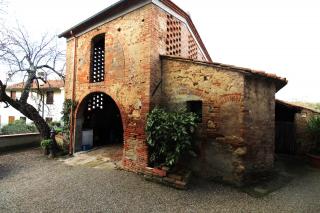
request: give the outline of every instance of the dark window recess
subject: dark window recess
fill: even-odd
[[[11,91],[10,94],[11,99],[16,100],[16,91]]]
[[[25,124],[26,122],[26,117],[20,117],[20,120],[24,122]]]
[[[104,74],[104,69],[105,45],[105,34],[103,34],[95,37],[92,41],[92,49],[91,62],[90,79],[90,83],[93,83],[100,82],[104,81],[104,77],[105,73]]]
[[[46,117],[45,119],[47,123],[52,123],[53,119],[52,117]]]
[[[53,104],[54,100],[54,92],[52,91],[48,91],[46,94],[46,104]]]
[[[200,124],[202,121],[202,101],[187,101],[187,110],[188,112],[192,112],[196,114],[197,115],[199,120],[198,121]]]

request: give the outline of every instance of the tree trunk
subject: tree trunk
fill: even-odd
[[[33,121],[41,135],[43,139],[49,139],[50,137],[50,128],[46,122],[39,114],[35,107],[27,103],[24,103],[18,100],[14,100],[9,97],[5,92],[6,86],[5,84],[4,86],[0,80],[0,102],[4,102],[10,105],[28,118]]]

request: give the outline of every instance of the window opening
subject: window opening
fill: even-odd
[[[198,123],[202,123],[202,101],[187,101],[187,108],[188,112],[192,112],[196,114],[198,117]]]
[[[104,67],[105,47],[105,34],[103,34],[96,36],[92,41],[92,48],[91,63],[90,82],[93,83],[100,82],[104,81]]]
[[[48,91],[46,94],[46,104],[53,104],[54,100],[54,92],[52,91]]]

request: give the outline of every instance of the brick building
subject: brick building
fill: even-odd
[[[307,129],[308,122],[311,118],[316,116],[320,116],[320,112],[310,108],[287,102],[280,100],[276,100],[275,114],[276,124],[276,128],[275,149],[276,153],[290,155],[305,155],[309,152],[316,147],[316,142],[310,136]]]
[[[205,177],[218,177],[225,181],[240,183],[247,180],[254,174],[270,170],[273,165],[274,153],[275,93],[287,84],[287,80],[266,73],[213,62],[188,14],[169,0],[122,0],[59,35],[67,39],[67,54],[66,97],[79,103],[73,115],[72,138],[71,152],[81,151],[82,139],[82,130],[93,129],[94,145],[116,142],[123,143],[123,166],[131,171],[144,172],[148,164],[148,148],[146,143],[145,126],[147,114],[153,107],[161,105],[171,108],[185,107],[198,113],[202,118],[197,131],[198,157],[189,163],[195,172]]]

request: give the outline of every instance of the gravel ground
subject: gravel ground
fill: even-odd
[[[0,154],[0,212],[247,212],[297,212],[316,213],[320,212],[320,171],[306,167],[299,168],[293,167],[291,174],[295,175],[294,179],[284,187],[262,198],[255,198],[234,188],[210,182],[196,181],[188,191],[181,191],[145,181],[141,176],[128,172],[110,169],[101,170],[82,166],[69,166],[57,160],[49,160],[43,157],[40,149],[29,149],[22,151]]]

